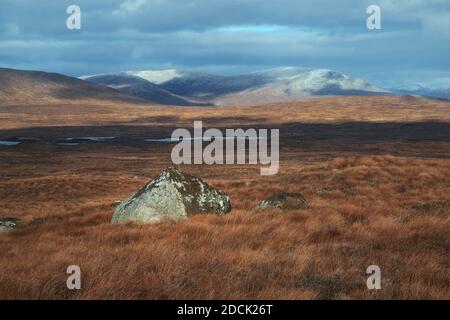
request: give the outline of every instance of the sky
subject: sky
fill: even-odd
[[[132,70],[146,70],[175,68],[199,70],[219,74],[236,74],[282,66],[293,66],[330,69],[361,78],[387,88],[413,88],[418,85],[433,88],[450,88],[450,0],[220,0],[14,0],[0,0],[0,67],[56,72],[76,76]],[[66,10],[69,5],[78,5],[81,10],[81,30],[69,30],[66,26],[67,15]],[[381,10],[381,30],[369,30],[366,25],[368,5],[378,5]]]

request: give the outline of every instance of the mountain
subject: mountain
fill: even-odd
[[[430,98],[441,99],[450,100],[450,88],[442,88],[434,89],[421,87],[416,89],[408,91],[416,95],[420,95],[421,96]]]
[[[245,105],[270,103],[315,96],[343,96],[391,95],[399,93],[385,90],[360,79],[327,69],[311,69],[292,67],[283,67],[245,74],[230,76],[216,75],[200,72],[171,69],[158,71],[132,71],[75,78],[59,74],[36,71],[28,71],[0,68],[0,102],[17,103],[61,101],[67,102],[75,100],[92,99],[140,103],[147,102],[158,104],[183,106],[222,105],[240,104]],[[429,92],[422,92],[416,93],[430,97],[449,98],[449,91]]]
[[[77,78],[67,76],[55,73],[49,73],[37,71],[29,71],[0,68],[0,102],[5,103],[23,103],[40,101],[47,102],[65,100],[63,101],[86,99],[105,100],[129,102],[138,102],[139,100],[135,97],[123,94],[114,89],[84,81]]]
[[[390,92],[381,88],[368,83],[362,79],[356,78],[334,71],[326,69],[305,69],[288,67],[286,68],[278,68],[254,73],[250,75],[262,80],[263,84],[252,87],[240,92],[228,94],[221,97],[215,101],[219,104],[254,104],[283,101],[308,97],[325,96],[362,96],[385,95],[391,94]]]
[[[324,69],[311,69],[292,67],[283,67],[239,75],[230,76],[214,75],[202,72],[179,70],[174,69],[155,71],[130,71],[109,75],[86,77],[82,79],[112,86],[120,91],[122,87],[128,87],[129,77],[142,79],[179,98],[183,98],[189,101],[219,104],[217,105],[238,104],[256,104],[283,101],[293,99],[317,96],[342,95],[356,96],[369,95],[387,95],[392,93],[364,81],[335,71]],[[145,99],[145,92],[155,90],[155,88],[141,85],[138,96]],[[98,77],[113,77],[104,82],[97,81]],[[133,91],[123,91],[132,95]]]
[[[199,104],[172,93],[160,87],[156,84],[148,81],[141,77],[140,77],[125,73],[117,73],[119,74],[99,75],[87,77],[80,77],[90,82],[106,86],[117,90],[125,94],[137,97],[146,101],[158,104],[188,106],[199,105]]]
[[[240,92],[253,87],[257,87],[267,82],[267,80],[263,78],[258,74],[249,74],[230,76],[214,75],[202,72],[180,70],[170,69],[171,70],[153,71],[138,71],[136,72],[130,71],[126,73],[137,76],[159,85],[159,86],[176,94],[202,100],[214,99],[229,93]]]

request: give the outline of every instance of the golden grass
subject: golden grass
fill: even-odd
[[[248,126],[269,124],[273,126],[290,123],[319,123],[379,121],[441,121],[450,122],[449,102],[411,97],[333,97],[331,98],[300,100],[276,104],[270,104],[259,106],[187,107],[182,107],[112,103],[101,101],[60,101],[52,103],[17,104],[11,103],[0,106],[0,129],[11,129],[48,126],[86,126],[107,125],[158,126],[164,125],[192,127],[193,120],[203,120],[205,125],[218,126]]]
[[[24,144],[17,147],[1,149],[0,215],[20,218],[23,222],[17,230],[0,235],[0,298],[5,299],[357,299],[450,299],[450,293],[450,152],[450,141],[380,141],[376,143],[346,142],[340,144],[337,138],[330,140],[318,140],[303,144],[289,137],[282,145],[280,173],[273,177],[260,177],[258,167],[246,165],[226,166],[182,166],[182,170],[200,176],[212,185],[224,189],[231,197],[233,209],[227,216],[196,216],[180,223],[165,222],[152,225],[113,225],[109,223],[114,210],[113,202],[127,197],[170,163],[170,145],[90,144],[67,148],[42,143]],[[237,110],[207,108],[202,111],[203,119],[210,117],[212,123],[223,118],[223,124],[240,125],[240,116],[256,117],[265,126],[273,116],[274,127],[286,115],[293,113],[287,122],[317,122],[321,115],[319,105],[334,104],[328,111],[347,101],[345,108],[335,112],[334,121],[362,118],[366,121],[393,121],[422,120],[435,117],[448,121],[449,103],[424,100],[429,106],[428,112],[408,113],[408,103],[390,113],[382,110],[396,104],[402,98],[366,98],[370,107],[362,107],[361,114],[355,115],[353,103],[363,105],[363,98],[338,98],[300,102],[311,106],[294,113],[289,103],[270,112],[270,106]],[[65,121],[62,112],[45,116],[29,107],[21,115],[32,115],[29,124],[18,116],[0,132],[6,137],[16,130],[34,136],[46,136],[49,132],[32,127],[55,125],[76,126],[106,125],[121,122],[131,127],[142,126],[153,135],[163,129],[151,126],[152,118],[175,116],[180,126],[199,116],[189,108],[169,109],[150,107],[147,120],[136,124],[137,115],[141,110],[112,111],[112,115],[98,111],[83,118],[70,114]],[[253,208],[264,198],[280,191],[302,193],[312,205],[309,209],[284,212],[276,210],[257,211]],[[82,290],[69,292],[66,287],[66,266],[78,264],[82,271]],[[382,273],[382,290],[367,290],[365,269],[372,264],[380,266]],[[61,128],[51,134],[64,135],[69,128]],[[137,132],[134,128],[126,133],[131,136]],[[103,127],[104,133],[117,129]]]

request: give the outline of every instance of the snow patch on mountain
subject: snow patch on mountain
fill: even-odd
[[[169,81],[173,79],[183,77],[183,73],[178,70],[174,69],[169,69],[167,70],[162,70],[154,71],[150,70],[138,71],[129,71],[123,72],[126,74],[139,77],[155,84],[161,84]]]

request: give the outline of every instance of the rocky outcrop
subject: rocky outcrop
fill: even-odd
[[[272,196],[264,200],[259,204],[258,209],[266,209],[271,207],[276,208],[283,210],[303,209],[308,207],[310,205],[305,198],[301,194],[297,193],[280,193]]]
[[[122,202],[117,208],[112,218],[112,223],[120,223],[130,221],[145,223],[159,222],[163,219],[179,220],[184,219],[197,214],[215,214],[222,215],[228,213],[231,209],[230,199],[226,193],[210,186],[199,178],[182,173],[177,167],[170,167],[162,172],[157,178],[151,181],[133,195],[126,201]]]
[[[18,223],[19,223],[19,219],[13,218],[0,218],[0,232],[3,232],[11,230],[17,227]]]

